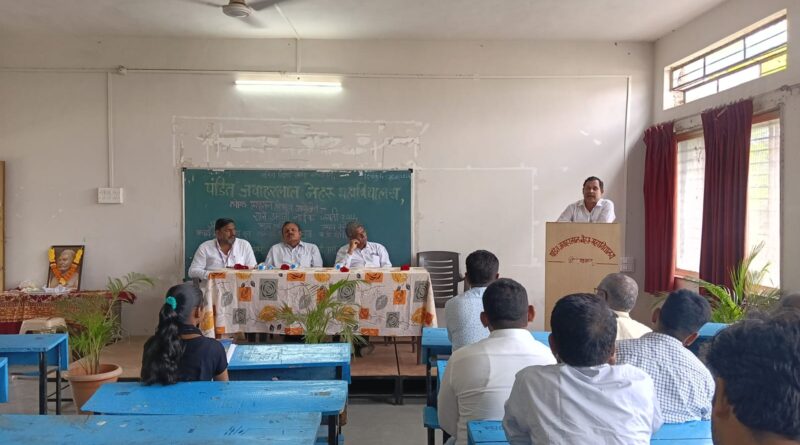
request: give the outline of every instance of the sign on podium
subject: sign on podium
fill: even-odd
[[[570,223],[548,222],[546,226],[545,277],[545,329],[550,330],[550,316],[555,303],[564,296],[574,293],[592,293],[602,279],[608,274],[620,271],[620,225],[616,223]]]

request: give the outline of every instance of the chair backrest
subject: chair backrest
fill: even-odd
[[[417,253],[417,265],[426,269],[430,273],[433,288],[436,307],[444,307],[445,302],[458,294],[458,284],[461,279],[459,268],[459,253],[447,251],[426,251]]]

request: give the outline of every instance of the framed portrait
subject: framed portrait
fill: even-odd
[[[61,245],[59,246],[51,246],[48,251],[49,264],[47,286],[49,288],[55,288],[59,286],[65,287],[69,289],[80,290],[80,285],[83,260],[85,249],[85,245]]]

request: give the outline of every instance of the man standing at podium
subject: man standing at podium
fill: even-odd
[[[604,187],[603,181],[593,175],[584,181],[583,186],[583,199],[567,206],[557,220],[559,222],[605,223],[613,223],[615,219],[614,205],[612,201],[602,198]]]

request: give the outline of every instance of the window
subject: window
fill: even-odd
[[[763,241],[764,248],[752,267],[758,268],[770,262],[769,274],[763,284],[779,288],[780,278],[780,120],[777,113],[768,113],[754,117],[751,136],[748,182],[746,233],[746,253]],[[702,131],[677,135],[678,147],[677,200],[676,204],[677,224],[676,243],[677,249],[676,266],[679,275],[697,276],[699,271],[703,210],[705,152]]]
[[[749,81],[787,69],[787,12],[784,10],[756,24],[701,51],[700,55],[683,62],[678,62],[666,68],[665,77],[668,93],[665,98],[664,109],[670,108],[718,93]]]

